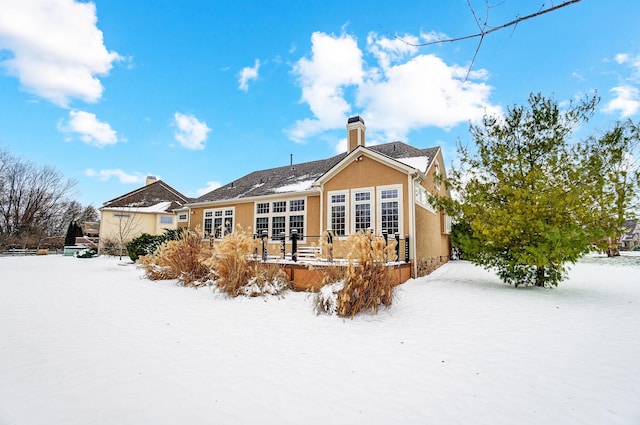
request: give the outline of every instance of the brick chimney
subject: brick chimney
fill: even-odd
[[[347,132],[348,152],[350,152],[358,146],[365,146],[365,131],[366,129],[364,121],[360,116],[356,116],[348,119],[347,126]]]
[[[146,177],[146,181],[145,186],[156,182],[158,177],[149,175],[149,176]]]

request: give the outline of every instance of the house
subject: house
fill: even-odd
[[[346,242],[349,234],[370,229],[375,234],[398,240],[400,248],[400,259],[411,263],[411,276],[421,276],[450,259],[449,219],[443,213],[435,210],[429,203],[428,193],[436,193],[449,196],[446,188],[440,182],[445,176],[444,161],[439,147],[421,149],[399,142],[370,146],[365,143],[366,127],[363,119],[358,116],[347,119],[348,152],[326,159],[255,171],[210,192],[187,204],[189,210],[187,226],[202,232],[203,238],[218,239],[231,232],[239,225],[259,236],[265,232],[268,236],[268,252],[279,255],[284,238],[286,243],[293,231],[297,231],[300,246],[322,247],[328,235],[332,235],[334,257],[346,257],[349,248]]]
[[[619,243],[619,249],[622,251],[628,251],[633,250],[639,246],[640,246],[640,222],[637,220],[626,220],[623,226],[624,232],[621,237]]]
[[[106,202],[99,209],[101,213],[100,229],[99,229],[101,249],[110,243],[119,246],[120,242],[126,242],[144,233],[155,235],[161,234],[167,229],[177,229],[179,220],[187,221],[187,214],[183,208],[192,199],[185,196],[161,180],[148,175],[145,186]]]

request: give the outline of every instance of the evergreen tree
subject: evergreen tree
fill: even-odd
[[[69,223],[69,224],[65,238],[64,246],[71,246],[75,245],[76,241],[76,237],[80,237],[84,236],[82,228],[77,222],[73,221]]]
[[[553,99],[531,94],[527,106],[514,106],[508,109],[504,117],[485,116],[481,125],[472,125],[470,129],[476,149],[472,150],[459,144],[460,168],[452,170],[446,183],[459,196],[451,200],[435,197],[434,201],[462,224],[453,235],[454,242],[462,251],[465,258],[485,267],[495,269],[503,281],[515,285],[555,286],[564,278],[567,263],[573,263],[594,247],[594,243],[604,240],[619,228],[619,220],[613,214],[616,199],[612,174],[604,171],[610,164],[601,157],[607,149],[625,150],[624,146],[605,143],[606,135],[602,139],[592,138],[580,143],[570,141],[571,133],[592,116],[597,102],[596,96],[571,104],[563,111]],[[624,198],[634,198],[628,191]],[[614,153],[609,151],[608,158]]]

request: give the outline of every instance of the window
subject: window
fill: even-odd
[[[435,214],[436,210],[430,202],[429,199],[429,195],[426,189],[422,186],[416,185],[415,188],[415,199],[417,204],[431,212]]]
[[[378,188],[379,200],[378,208],[379,210],[379,226],[378,231],[382,232],[386,231],[389,236],[401,231],[401,201],[400,194],[401,186],[396,186],[394,187],[386,187]]]
[[[187,221],[188,214],[180,214],[178,217],[178,221]]]
[[[348,191],[332,191],[328,193],[328,200],[327,221],[336,236],[344,236],[357,231],[367,231],[372,228],[374,233],[380,235],[384,229],[390,235],[403,231],[402,192],[402,184],[394,185],[352,189]]]
[[[290,232],[295,229],[297,231],[298,237],[298,238],[302,238],[303,237],[304,225],[304,216],[302,215],[291,215],[289,218],[289,230]]]
[[[233,233],[234,217],[234,208],[206,210],[204,214],[204,236],[209,237],[213,235],[216,238],[221,238],[228,234]]]
[[[204,235],[205,237],[209,237],[212,233],[212,222],[213,212],[211,211],[206,211],[204,214],[205,219],[204,220]]]
[[[164,224],[171,225],[173,224],[173,217],[169,216],[161,216],[160,219],[160,224]]]
[[[441,187],[441,185],[440,178],[441,180],[440,168],[439,164],[436,160],[435,165],[435,181],[436,187],[439,191]]]
[[[114,213],[114,217],[119,218],[130,218],[131,216],[130,214],[116,213]]]
[[[290,206],[289,212],[290,211],[304,211],[304,205],[305,201],[303,200],[291,200],[289,204]]]
[[[450,234],[451,230],[452,222],[452,218],[448,215],[445,214],[444,217],[444,224],[443,233],[446,234]]]
[[[372,212],[372,202],[373,198],[372,193],[372,189],[357,189],[352,191],[353,201],[353,209],[354,213],[353,220],[353,228],[355,232],[360,231],[366,232],[369,229],[373,227]]]
[[[256,220],[256,232],[260,238],[262,235],[262,233],[265,229],[268,233],[269,225],[269,218],[267,217],[257,217]]]
[[[282,233],[286,233],[286,220],[285,216],[278,216],[272,218],[272,239],[276,239],[280,238]]]
[[[344,236],[348,233],[347,224],[347,197],[346,193],[333,193],[329,192],[329,209],[330,227],[336,236]]]
[[[255,225],[256,233],[261,234],[264,229],[271,235],[271,239],[280,240],[283,231],[287,236],[291,234],[291,230],[296,229],[300,238],[304,234],[305,214],[305,199],[293,199],[286,201],[260,202],[255,204]]]

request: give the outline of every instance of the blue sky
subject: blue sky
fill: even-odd
[[[469,141],[468,126],[486,112],[499,113],[515,103],[524,103],[531,92],[540,92],[565,102],[595,91],[602,97],[597,113],[584,134],[605,129],[617,119],[640,117],[640,2],[636,0],[583,1],[486,36],[465,82],[478,39],[417,48],[393,39],[396,35],[413,42],[473,34],[479,30],[466,0],[370,2],[356,1],[158,1],[98,0],[93,3],[68,0],[0,0],[0,146],[22,159],[55,166],[67,177],[77,180],[77,201],[95,206],[143,185],[146,174],[155,175],[186,195],[195,197],[254,170],[288,165],[291,153],[296,163],[329,157],[345,149],[346,119],[360,114],[367,124],[367,144],[401,140],[418,147],[442,146],[447,164],[455,159],[456,140]],[[561,2],[506,0],[496,3],[470,0],[477,15],[493,27]]]

